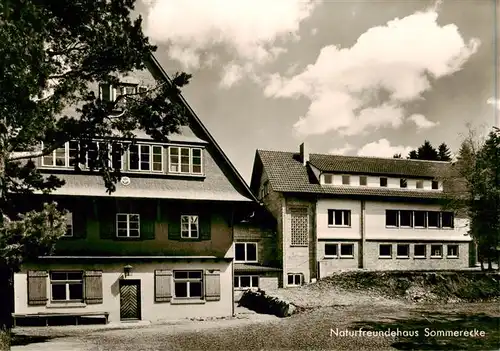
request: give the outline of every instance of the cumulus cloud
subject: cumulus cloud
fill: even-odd
[[[300,23],[309,17],[319,0],[202,0],[142,0],[148,8],[145,17],[146,33],[153,41],[169,44],[169,55],[189,68],[196,68],[203,64],[202,53],[216,46],[224,48],[226,53],[244,62],[251,62],[255,64],[262,64],[273,60],[284,51],[283,43],[288,40],[297,40]]]
[[[384,138],[377,141],[369,143],[360,148],[357,153],[358,156],[388,157],[390,158],[397,154],[401,154],[403,157],[409,153],[413,148],[408,146],[398,145],[393,147],[387,139]]]
[[[409,120],[413,122],[414,122],[418,129],[428,129],[436,126],[439,125],[439,122],[433,122],[427,119],[424,115],[420,114],[413,114],[407,119]]]
[[[496,109],[500,110],[500,99],[497,99],[493,97],[491,97],[487,100],[487,104],[493,105]]]
[[[334,148],[328,151],[328,153],[336,155],[343,155],[347,154],[350,151],[354,149],[354,147],[348,143],[345,143],[343,147],[339,148]]]
[[[296,75],[287,78],[275,73],[267,78],[264,93],[267,97],[282,98],[292,98],[305,97],[311,101],[308,110],[294,125],[296,131],[302,135],[320,134],[334,130],[345,135],[359,134],[369,129],[384,127],[398,128],[402,124],[405,114],[404,103],[422,98],[422,94],[432,88],[428,77],[436,79],[451,75],[460,70],[477,49],[480,43],[478,39],[464,40],[455,24],[440,25],[437,22],[439,5],[427,10],[415,13],[406,17],[393,19],[384,25],[371,28],[361,35],[353,46],[345,48],[331,45],[322,48],[315,62]],[[413,117],[414,123],[425,122],[421,117]]]

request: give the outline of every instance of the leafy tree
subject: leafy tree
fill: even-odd
[[[402,157],[401,153],[397,153],[399,154],[395,154],[394,153],[393,158],[397,159],[401,159]]]
[[[0,252],[0,285],[2,304],[0,315],[0,329],[7,330],[10,326],[10,299],[5,298],[13,272],[17,271],[24,260],[40,254],[49,254],[57,238],[64,233],[63,213],[55,204],[45,205],[41,210],[17,216],[15,205],[19,194],[27,195],[40,191],[47,194],[64,184],[54,176],[44,176],[37,169],[32,159],[49,154],[72,139],[79,142],[80,150],[75,163],[75,172],[84,160],[92,139],[130,138],[134,142],[134,130],[143,130],[154,139],[162,140],[170,133],[178,131],[179,126],[186,123],[185,114],[177,98],[181,87],[188,83],[190,76],[184,73],[177,74],[171,82],[160,82],[139,93],[122,94],[114,102],[106,101],[95,93],[98,83],[117,84],[120,76],[146,68],[145,62],[156,49],[143,34],[141,16],[133,20],[131,15],[136,0],[24,0],[0,2],[0,92],[0,155]],[[102,175],[108,192],[113,192],[120,175],[118,170],[109,165],[107,152],[102,150],[96,156],[91,170]],[[124,147],[117,152],[126,152]]]
[[[419,159],[418,154],[416,150],[411,150],[413,151],[410,151],[407,158],[410,159]]]
[[[500,232],[500,132],[495,128],[484,141],[480,141],[474,131],[469,131],[469,135],[462,143],[458,153],[457,161],[454,165],[452,171],[444,178],[457,186],[449,194],[445,202],[445,206],[459,212],[465,212],[469,220],[469,233],[472,237],[477,248],[478,257],[484,270],[484,261],[488,262],[488,269],[492,269],[492,262],[498,262],[498,255]]]
[[[448,146],[444,142],[438,146],[438,160],[441,161],[451,161],[451,152]]]

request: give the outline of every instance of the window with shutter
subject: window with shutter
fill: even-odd
[[[166,270],[155,270],[155,302],[167,302],[171,301],[172,297],[172,271]]]
[[[205,301],[220,301],[220,270],[205,270]]]
[[[45,305],[47,302],[47,281],[48,273],[45,271],[28,271],[28,305]]]
[[[103,303],[103,299],[102,276],[102,271],[85,271],[85,302],[88,304],[99,304]]]

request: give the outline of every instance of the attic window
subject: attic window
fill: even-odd
[[[404,179],[400,179],[400,188],[407,188],[407,180],[403,178]]]
[[[324,177],[324,183],[327,184],[332,184],[333,182],[333,175],[329,174],[326,174],[322,177]]]
[[[387,187],[388,181],[389,180],[385,177],[381,177],[380,180],[380,186],[383,187]]]
[[[435,190],[439,189],[439,182],[437,181],[432,181],[432,189]]]
[[[124,95],[131,95],[144,92],[148,89],[145,87],[140,87],[136,84],[125,83],[121,83],[120,85],[114,86],[110,84],[100,84],[99,89],[99,95],[101,100],[109,102],[114,102],[119,96]]]
[[[368,185],[367,184],[367,176],[360,176],[359,179],[359,185],[364,186]]]
[[[342,184],[345,185],[350,185],[350,176],[348,175],[342,175]]]
[[[203,171],[202,148],[197,148],[185,147],[169,146],[169,172],[172,173],[190,174],[201,175]]]

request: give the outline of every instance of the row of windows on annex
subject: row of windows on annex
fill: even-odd
[[[127,238],[135,239],[143,237],[146,231],[150,231],[150,226],[146,229],[143,222],[141,226],[141,214],[135,213],[118,213],[115,215],[114,232],[116,238],[128,239]],[[170,233],[178,228],[179,228],[180,239],[202,239],[203,236],[209,235],[209,223],[202,223],[204,228],[201,228],[199,215],[194,215],[180,214],[178,223],[169,223],[169,236],[171,239],[175,236]],[[66,225],[67,229],[65,234],[63,237],[71,238],[72,237],[77,237],[75,232],[74,217],[73,213],[69,212],[66,215]]]
[[[455,244],[446,244],[446,251],[443,250],[444,246],[443,244],[430,244],[430,256],[428,256],[428,244],[402,244],[379,244],[379,259],[390,259],[394,258],[401,259],[405,259],[410,258],[410,249],[413,248],[413,258],[417,259],[434,258],[440,259],[444,257],[444,252],[446,252],[446,258],[455,259],[459,257],[459,245]],[[396,248],[394,251],[394,245]]]
[[[203,175],[203,149],[199,147],[175,146],[166,146],[154,144],[140,143],[128,145],[123,152],[124,145],[120,143],[93,142],[84,150],[77,141],[71,141],[66,143],[63,147],[56,149],[51,153],[42,157],[42,162],[40,166],[58,168],[70,168],[75,166],[78,161],[80,161],[80,167],[84,169],[93,169],[98,168],[99,159],[107,159],[103,162],[108,162],[108,166],[122,171],[131,172],[144,172],[159,173]]]
[[[103,303],[102,271],[78,271],[28,271],[28,301],[30,305],[44,305],[48,302],[53,303],[77,303],[96,304]],[[172,299],[192,299],[212,301],[220,300],[220,272],[215,270],[155,270],[155,289],[154,294],[156,302],[167,302]],[[48,297],[45,287],[48,276],[50,285]]]
[[[454,216],[453,212],[428,211],[418,210],[386,210],[385,218],[386,216],[386,227],[403,228],[432,228],[436,229],[441,228],[446,229],[450,229],[454,228]],[[328,209],[328,227],[351,227],[351,210],[339,209]]]
[[[440,181],[434,180],[412,179],[414,187],[410,187],[413,189],[425,189],[429,188],[433,190],[440,190]],[[355,184],[351,175],[341,175],[341,185],[366,186],[374,186],[374,184],[368,184],[368,176],[357,176],[357,181]],[[334,174],[323,174],[323,183],[329,185],[334,184]],[[378,177],[378,186],[385,188],[389,187],[389,177]],[[410,189],[408,179],[406,178],[399,178],[399,188],[404,189]]]

